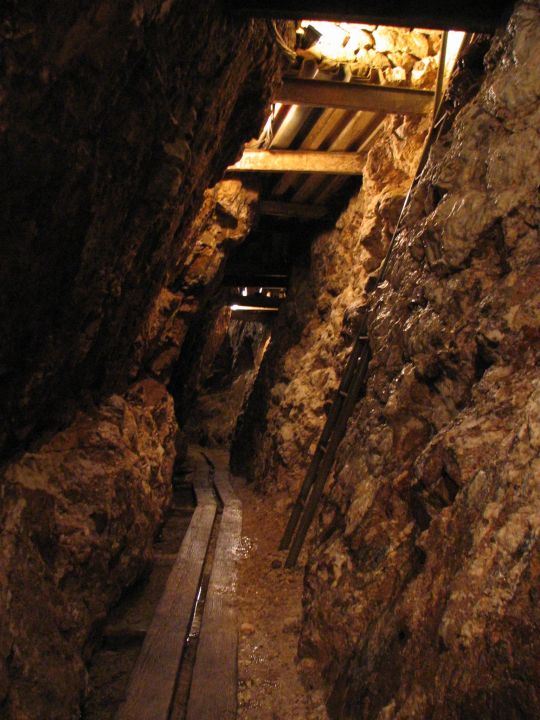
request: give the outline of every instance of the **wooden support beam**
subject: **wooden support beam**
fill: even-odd
[[[232,314],[231,320],[239,320],[251,322],[258,322],[264,324],[269,325],[273,322],[277,315],[277,311],[244,310],[236,311]]]
[[[288,276],[285,274],[265,274],[248,271],[236,272],[232,271],[226,274],[222,283],[224,287],[258,287],[275,288],[288,287]]]
[[[311,80],[293,78],[285,81],[276,91],[274,95],[274,101],[319,107],[327,107],[342,108],[351,110],[392,113],[406,115],[428,114],[432,109],[434,95],[432,91],[416,89],[355,83],[344,83],[335,81]]]
[[[246,150],[240,160],[228,168],[228,172],[273,172],[277,173],[290,172],[317,173],[355,175],[362,175],[366,157],[357,153],[283,150]]]
[[[293,203],[271,200],[261,201],[260,210],[261,214],[264,215],[285,218],[296,218],[306,220],[314,220],[324,218],[328,213],[328,208],[324,206],[298,203]]]
[[[226,0],[225,7],[229,12],[249,16],[302,19],[308,18],[330,20],[427,28],[466,30],[478,32],[488,32],[503,24],[514,4],[505,0],[437,0],[421,3],[416,0],[380,0],[376,3],[360,2],[356,0],[281,0]]]
[[[243,296],[239,295],[231,296],[229,300],[230,306],[234,309],[238,306],[238,310],[248,308],[256,310],[277,310],[281,304],[282,300],[278,298],[270,298],[260,294]]]

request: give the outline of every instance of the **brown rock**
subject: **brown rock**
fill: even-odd
[[[515,12],[507,35],[495,41],[485,64],[490,69],[480,82],[472,64],[463,69],[462,94],[466,99],[447,134],[433,147],[430,160],[407,215],[388,282],[375,292],[368,321],[372,357],[366,397],[358,404],[341,445],[306,572],[301,650],[316,659],[326,681],[331,715],[342,718],[486,718],[539,715],[540,617],[536,600],[540,593],[540,492],[539,488],[540,388],[539,353],[540,321],[537,170],[540,163],[537,104],[522,101],[538,91],[538,77],[533,71],[539,42],[540,8],[524,2]],[[426,256],[409,249],[422,242]]]
[[[83,652],[90,634],[125,588],[134,582],[150,559],[154,535],[170,497],[176,426],[172,400],[163,386],[149,380],[133,386],[125,397],[111,396],[93,413],[80,414],[71,426],[6,468],[0,519],[2,530],[0,542],[0,611],[3,621],[0,630],[0,678],[4,678],[2,692],[5,699],[3,718],[72,718],[78,714],[80,696],[84,683]]]
[[[0,308],[10,308],[0,319],[1,337],[0,447],[7,453],[41,432],[44,424],[67,425],[86,393],[98,400],[123,387],[134,362],[134,345],[156,297],[167,282],[167,272],[192,252],[186,233],[202,201],[203,190],[219,180],[226,166],[237,156],[242,143],[257,134],[281,64],[281,55],[262,21],[232,19],[215,1],[197,5],[187,2],[144,4],[121,0],[117,3],[81,4],[67,12],[44,14],[14,6],[6,9],[2,24],[13,29],[2,53],[7,73],[0,119],[3,174],[1,223]],[[168,361],[162,357],[155,369],[161,373]]]
[[[354,304],[366,305],[364,289],[369,280],[369,272],[379,266],[389,242],[416,163],[427,124],[390,118],[368,155],[362,189],[339,219],[335,229],[317,236],[312,244],[310,270],[299,269],[293,276],[288,297],[281,311],[251,396],[237,427],[232,446],[232,462],[237,472],[271,489],[277,486],[294,492],[302,480],[315,443],[324,423],[329,402],[333,395],[348,349],[353,312],[346,315],[347,308]]]

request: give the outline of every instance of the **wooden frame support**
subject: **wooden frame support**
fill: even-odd
[[[245,150],[241,159],[236,163],[228,168],[228,172],[269,172],[280,173],[287,172],[318,173],[352,175],[361,175],[365,166],[366,155],[353,152],[334,152],[291,150]]]
[[[280,0],[228,0],[223,4],[229,12],[246,16],[301,19],[307,18],[412,27],[463,30],[479,32],[490,32],[504,23],[513,6],[508,0],[477,0],[473,3],[468,0],[434,0],[430,3],[420,3],[415,0],[380,0],[376,3],[359,2],[355,0]]]
[[[274,95],[274,100],[284,103],[320,107],[329,107],[360,111],[382,112],[407,115],[416,114],[428,114],[432,111],[434,95],[433,91],[408,88],[376,85],[364,83],[346,83],[334,81],[316,80],[308,80],[297,78],[293,78],[285,81],[276,91]]]
[[[286,219],[295,218],[303,220],[317,220],[325,217],[328,213],[328,208],[324,206],[290,202],[286,202],[271,200],[263,200],[260,205],[260,211],[261,215],[277,217]]]
[[[256,269],[252,270],[240,270],[236,271],[232,270],[226,274],[222,283],[224,287],[254,287],[277,288],[287,288],[289,284],[287,274],[258,273]]]

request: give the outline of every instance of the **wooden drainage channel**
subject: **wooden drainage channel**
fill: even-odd
[[[367,318],[364,317],[358,334],[356,338],[318,443],[302,485],[293,507],[279,547],[280,550],[289,550],[284,567],[293,567],[296,563],[324,490],[325,484],[333,465],[337,449],[344,436],[348,421],[357,402],[365,390],[369,363],[371,356],[367,332]],[[432,125],[424,146],[415,177],[407,195],[385,258],[376,281],[376,286],[381,285],[387,277],[391,267],[393,252],[403,219],[414,189],[426,164],[432,144],[445,128],[448,113],[442,111],[442,86],[448,34],[444,31],[440,57],[435,100],[435,111]],[[472,37],[469,33],[462,46],[462,51],[471,41]]]
[[[216,465],[213,470],[202,457],[197,461],[193,477],[193,486],[197,503],[191,522],[178,553],[130,679],[125,702],[117,715],[120,720],[234,720],[237,709],[237,653],[236,560],[241,534],[242,513],[241,506],[230,485],[228,471]],[[195,636],[201,623],[193,666],[188,667],[189,643]]]

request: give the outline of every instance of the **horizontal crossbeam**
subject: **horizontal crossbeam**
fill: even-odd
[[[361,2],[356,0],[278,0],[227,0],[224,4],[229,11],[246,16],[304,19],[309,18],[411,27],[465,30],[480,32],[488,32],[503,24],[513,5],[506,0],[433,0],[429,3],[416,0],[380,0],[376,3]]]
[[[320,219],[328,214],[328,209],[324,206],[290,202],[286,202],[270,200],[261,202],[260,209],[261,214],[264,215],[285,218],[296,218],[308,220]]]
[[[253,287],[276,288],[288,288],[288,276],[284,274],[258,274],[254,272],[241,271],[243,272],[232,272],[225,275],[223,283],[224,287]]]
[[[337,174],[350,175],[361,175],[365,164],[366,156],[355,152],[332,152],[289,150],[246,150],[240,160],[228,168],[228,172],[273,172],[277,173],[290,172]]]
[[[434,94],[432,91],[416,89],[375,85],[364,83],[346,83],[334,81],[316,80],[307,80],[299,78],[293,78],[285,81],[276,91],[274,95],[274,100],[284,103],[320,107],[329,107],[360,111],[391,113],[406,115],[428,114],[432,110]]]
[[[272,309],[278,309],[282,301],[277,298],[271,298],[258,294],[244,296],[240,295],[231,296],[229,300],[229,304],[233,310],[248,309],[255,309],[259,310]]]

